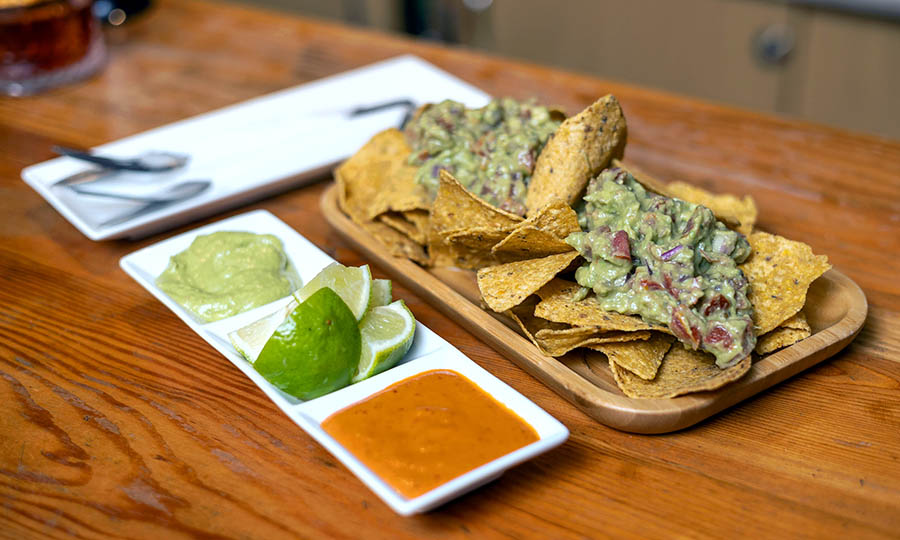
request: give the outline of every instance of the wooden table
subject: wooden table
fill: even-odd
[[[154,11],[111,37],[111,61],[101,77],[29,99],[0,99],[0,465],[0,536],[169,538],[178,536],[289,537],[539,536],[544,537],[705,537],[752,536],[897,537],[900,523],[900,143],[750,113],[582,76],[373,33],[226,5],[170,0],[158,2]],[[661,178],[688,180],[718,191],[753,194],[761,209],[760,227],[807,242],[865,289],[870,303],[869,321],[855,342],[837,356],[691,429],[661,437],[622,433],[598,424],[406,290],[397,290],[422,322],[566,424],[572,436],[564,446],[508,472],[504,477],[429,514],[405,519],[394,514],[337,461],[274,407],[250,381],[117,267],[119,257],[177,231],[139,241],[92,242],[85,238],[18,178],[22,167],[51,157],[50,145],[91,146],[272,91],[410,51],[495,95],[537,99],[576,111],[608,91],[618,95],[629,122],[628,159]],[[318,205],[325,182],[233,210],[267,208],[346,265],[365,263],[323,221]]]

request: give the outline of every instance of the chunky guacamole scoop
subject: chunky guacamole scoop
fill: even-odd
[[[576,280],[582,286],[593,290],[600,305],[605,310],[638,315],[645,321],[665,325],[687,347],[713,353],[718,367],[727,368],[748,356],[755,346],[751,304],[748,299],[748,281],[737,266],[750,255],[750,246],[744,236],[725,227],[706,207],[648,192],[625,169],[605,169],[589,183],[579,215],[580,224],[585,231],[572,233],[565,239],[588,261],[576,271]]]
[[[524,215],[526,193],[538,156],[552,134],[561,125],[561,114],[546,107],[505,98],[493,100],[483,108],[468,109],[461,103],[450,100],[428,106],[407,125],[405,134],[413,150],[407,162],[417,167],[416,179],[434,197],[438,188],[440,171],[445,170],[451,173],[465,188],[492,205],[515,214]]]

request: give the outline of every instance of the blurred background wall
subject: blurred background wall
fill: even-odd
[[[820,123],[900,139],[900,0],[398,0],[230,0],[455,44],[479,50],[765,112],[784,114]]]

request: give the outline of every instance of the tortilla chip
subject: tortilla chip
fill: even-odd
[[[507,262],[544,257],[550,255],[574,251],[573,247],[564,241],[551,233],[531,227],[517,228],[492,248],[492,252],[497,259],[502,262]]]
[[[428,203],[424,189],[413,181],[415,168],[407,165],[406,160],[411,150],[401,132],[395,129],[390,129],[375,135],[357,152],[335,170],[335,179],[338,186],[338,201],[341,208],[352,220],[385,245],[393,256],[405,257],[425,265],[429,259],[422,247],[424,238],[415,224],[396,212],[410,206],[428,208]],[[394,203],[401,198],[407,199],[400,206]]]
[[[779,327],[759,337],[754,351],[761,356],[789,346],[806,338],[811,335],[811,331],[783,327]]]
[[[339,201],[342,209],[357,223],[373,220],[379,215],[389,210],[402,211],[416,208],[426,209],[431,205],[425,188],[415,182],[415,167],[407,164],[406,160],[412,151],[401,132],[395,129],[388,129],[375,135],[358,151],[335,170],[335,177],[339,187]]]
[[[672,345],[674,338],[654,331],[648,340],[598,344],[590,345],[591,349],[604,353],[610,361],[643,379],[648,380],[654,379],[666,353]]]
[[[377,220],[393,228],[406,236],[418,244],[425,245],[425,238],[423,233],[420,237],[420,232],[416,225],[407,219],[403,213],[390,211],[377,216]]]
[[[693,185],[678,181],[667,184],[656,179],[638,169],[630,164],[626,164],[618,160],[613,160],[613,166],[625,169],[639,183],[649,191],[672,198],[678,198],[685,201],[704,206],[710,209],[718,220],[746,236],[750,234],[757,218],[758,212],[755,202],[750,196],[746,196],[742,199],[730,194],[717,195]]]
[[[576,302],[574,298],[581,288],[578,284],[561,279],[556,277],[536,292],[543,300],[535,307],[535,316],[556,322],[564,323],[576,326],[596,326],[605,331],[619,330],[624,331],[632,331],[656,329],[669,333],[668,329],[659,326],[647,324],[638,317],[620,314],[603,310],[592,296]]]
[[[415,209],[413,210],[407,210],[402,212],[405,218],[415,226],[416,230],[416,235],[412,238],[419,243],[423,245],[427,243],[427,233],[429,229],[429,211],[422,209]]]
[[[428,261],[426,266],[433,267],[439,267],[456,266],[456,257],[454,252],[449,246],[433,243],[429,241],[427,245]]]
[[[627,135],[626,123],[622,109],[614,96],[608,95],[601,98],[577,115],[566,119],[548,141],[537,160],[526,198],[526,206],[530,215],[553,200],[560,200],[570,204],[574,203],[583,191],[589,180],[609,164],[612,158],[619,157],[623,154]]]
[[[498,264],[498,260],[492,253],[490,248],[507,236],[507,232],[483,227],[475,228],[457,229],[436,234],[429,246],[433,254],[434,266],[455,266],[468,269],[477,269]]]
[[[560,330],[570,328],[570,325],[549,321],[545,319],[534,316],[534,308],[541,299],[535,295],[532,295],[523,302],[507,311],[506,314],[515,317],[519,321],[523,331],[527,334],[535,334],[539,331],[545,329]]]
[[[577,214],[568,204],[560,200],[554,200],[543,206],[527,219],[518,225],[517,228],[530,227],[552,234],[558,238],[564,239],[570,234],[574,232],[581,232]]]
[[[805,314],[802,310],[779,325],[779,328],[787,328],[801,330],[812,331]]]
[[[570,327],[563,329],[544,329],[537,331],[534,335],[535,340],[539,347],[546,355],[556,357],[561,356],[578,347],[592,347],[607,344],[629,342],[649,339],[651,335],[650,331],[628,332],[606,332],[594,327]]]
[[[751,369],[751,360],[749,355],[733,366],[723,370],[715,365],[715,357],[709,354],[687,349],[675,343],[669,350],[664,358],[655,378],[648,381],[636,375],[613,361],[610,364],[614,378],[622,391],[630,398],[670,398],[692,392],[715,390],[744,376]]]
[[[442,233],[445,243],[455,244],[490,253],[493,247],[507,237],[510,233],[502,229],[494,229],[486,227],[472,227],[470,228],[458,229],[447,231]]]
[[[440,182],[437,195],[431,209],[431,226],[432,234],[441,234],[446,231],[459,230],[463,228],[480,228],[511,231],[523,218],[495,207],[477,197],[460,184],[448,171],[442,170],[440,174]]]
[[[578,253],[573,251],[541,258],[509,263],[480,269],[477,274],[477,283],[483,299],[490,309],[496,312],[503,312],[517,305],[539,289],[563,270],[577,257]]]
[[[809,245],[762,232],[757,232],[750,235],[749,240],[752,250],[750,258],[739,267],[749,281],[749,292],[748,297],[754,308],[754,319],[757,335],[762,335],[770,331],[800,311],[804,306],[809,285],[831,267],[826,256],[813,254]]]
[[[444,266],[454,266],[458,268],[475,270],[496,265],[498,261],[493,256],[490,251],[467,246],[463,243],[445,242],[441,240],[433,241],[433,238],[429,238],[428,250],[429,256],[429,265],[437,267]]]
[[[534,336],[539,330],[547,328],[557,330],[567,328],[570,326],[553,322],[533,316],[534,308],[538,300],[533,295],[520,304],[506,311],[505,314],[514,320],[518,325],[525,336],[541,351],[541,347]]]
[[[478,231],[483,234],[494,234],[500,240],[512,231],[523,218],[496,208],[476,197],[464,188],[449,172],[442,170],[440,176],[440,182],[437,195],[431,209],[427,240],[430,262],[434,266],[456,266],[462,268],[475,269],[496,264],[496,260],[490,252],[493,243],[487,248],[474,242],[463,231]],[[450,238],[459,233],[455,241]]]
[[[363,229],[369,234],[374,237],[387,247],[388,251],[392,256],[399,257],[404,257],[423,265],[428,264],[429,258],[424,251],[423,247],[392,227],[377,221],[368,221],[360,224]]]
[[[575,211],[563,201],[553,201],[540,209],[534,215],[518,225],[512,232],[492,248],[492,252],[499,260],[506,262],[531,258],[538,258],[553,254],[563,253],[575,249],[565,242],[565,238],[573,232],[581,231]]]
[[[720,221],[733,226],[736,230],[746,236],[750,234],[757,218],[758,210],[752,197],[746,196],[741,199],[731,194],[715,194],[693,185],[678,181],[667,184],[667,196],[677,198],[709,208]]]
[[[388,177],[387,187],[375,197],[370,208],[370,215],[374,217],[386,211],[405,212],[415,210],[427,212],[431,205],[430,199],[423,185],[415,183],[415,179],[410,173],[407,165]]]
[[[806,319],[805,315],[802,311],[782,323],[775,329],[765,334],[758,337],[755,352],[761,355],[766,354],[793,344],[811,335],[811,329]]]
[[[348,181],[343,173],[342,168],[338,166],[333,173],[338,190],[338,205],[342,211],[356,223],[372,221],[366,217],[367,213],[367,207],[361,205],[355,192],[352,188],[348,186]],[[348,195],[353,192],[353,195]]]

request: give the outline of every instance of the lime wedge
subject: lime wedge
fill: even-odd
[[[280,325],[284,322],[287,317],[298,305],[297,299],[293,299],[281,309],[261,319],[228,334],[229,339],[239,354],[252,363],[256,360],[266,343]]]
[[[358,382],[393,367],[409,350],[413,341],[415,330],[415,319],[401,299],[386,306],[375,306],[365,315],[360,324],[360,331],[362,339],[362,345],[358,368],[352,382]]]
[[[337,263],[333,263],[324,269],[299,290],[294,293],[295,298],[302,303],[313,294],[323,288],[330,288],[340,296],[355,316],[357,321],[361,320],[369,306],[371,296],[372,284],[371,274],[368,265],[357,267],[347,267]]]
[[[263,348],[253,366],[266,380],[281,390],[302,400],[312,399],[348,385],[357,367],[361,349],[360,330],[354,314],[338,294],[329,288],[322,288],[315,292],[297,306],[276,329]]]
[[[391,303],[392,295],[392,284],[390,280],[386,279],[374,279],[372,282],[372,287],[369,308],[377,306],[385,306]]]

